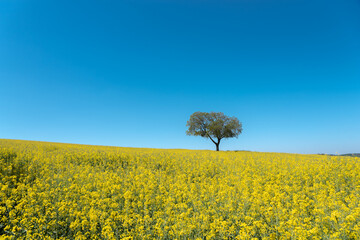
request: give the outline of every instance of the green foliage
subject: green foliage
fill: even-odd
[[[242,131],[242,123],[235,117],[229,117],[225,115],[221,112],[209,112],[211,113],[203,112],[196,112],[191,115],[189,120],[187,123],[188,128],[187,135],[199,136],[203,137],[208,138],[216,145],[217,151],[219,150],[219,146],[221,139],[226,138],[238,137],[238,136]]]

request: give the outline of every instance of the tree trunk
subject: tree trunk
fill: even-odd
[[[212,142],[216,145],[216,151],[219,151],[219,146],[221,139],[221,138],[216,139],[219,141],[215,142],[213,138],[208,134],[208,136]]]
[[[217,143],[215,142],[216,147],[216,151],[219,151],[219,147],[221,139],[221,138],[216,139],[218,140]]]

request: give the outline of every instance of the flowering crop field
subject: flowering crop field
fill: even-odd
[[[348,157],[273,153],[241,152],[226,152],[183,150],[145,149],[80,145],[0,139],[0,239],[360,239],[360,158]]]

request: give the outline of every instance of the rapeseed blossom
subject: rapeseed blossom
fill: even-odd
[[[360,239],[360,158],[350,157],[270,153],[145,149],[93,146],[12,140],[0,140],[0,239],[206,239]]]

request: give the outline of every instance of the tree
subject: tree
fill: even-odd
[[[225,115],[221,112],[209,112],[211,113],[203,112],[196,112],[191,115],[189,120],[187,122],[188,130],[186,131],[187,135],[199,136],[203,137],[208,138],[216,145],[216,151],[219,151],[219,147],[220,141],[224,138],[228,138],[237,137],[242,131],[242,123],[235,117],[229,117]]]

